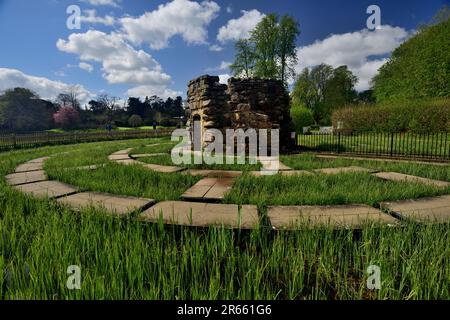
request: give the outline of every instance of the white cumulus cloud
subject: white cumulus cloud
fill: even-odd
[[[209,48],[209,50],[215,52],[219,52],[223,50],[223,47],[220,46],[216,44],[212,45]]]
[[[57,42],[57,48],[61,51],[78,55],[82,62],[91,61],[98,62],[102,64],[103,77],[111,84],[127,84],[137,86],[129,90],[129,93],[141,93],[147,91],[146,95],[161,94],[161,96],[169,96],[174,92],[166,87],[172,83],[171,77],[168,74],[164,73],[160,64],[149,54],[142,50],[137,50],[125,41],[120,34],[114,33],[109,34],[96,30],[90,30],[85,33],[77,33],[71,34],[67,40],[59,39]]]
[[[222,71],[228,69],[232,63],[227,61],[221,61],[221,63],[217,66],[212,68],[208,68],[204,70],[208,72],[215,71]]]
[[[324,63],[337,67],[346,64],[349,68],[359,79],[356,89],[360,91],[368,89],[370,86],[369,82],[376,73],[378,69],[386,60],[387,56],[413,33],[399,27],[393,27],[388,25],[384,25],[379,29],[372,31],[365,29],[358,31],[342,34],[333,34],[323,40],[317,41],[310,45],[298,48],[297,50],[299,61],[296,67],[297,73],[300,73],[303,68],[310,67]]]
[[[207,27],[212,20],[217,17],[220,7],[216,2],[210,1],[204,1],[200,3],[194,1],[184,0],[174,0],[168,3],[159,5],[157,9],[153,11],[145,13],[139,17],[125,17],[120,20],[126,38],[135,44],[147,43],[153,49],[161,49],[168,46],[170,38],[177,35],[181,36],[188,44],[203,44],[207,43]]]
[[[78,66],[79,66],[79,68],[86,71],[90,73],[94,70],[94,68],[91,64],[83,62],[80,62]]]
[[[261,13],[258,10],[254,9],[250,11],[243,10],[241,11],[242,15],[238,18],[229,20],[226,25],[222,26],[219,31],[216,39],[222,43],[229,41],[233,41],[249,37],[251,32],[254,28],[261,20],[265,15]]]
[[[102,63],[103,76],[108,82],[113,84],[122,83],[126,84],[155,85],[168,85],[171,81],[171,77],[163,72],[159,63],[143,50],[137,50],[123,40],[119,34],[115,33],[107,34],[103,32],[95,30],[90,30],[85,33],[77,33],[71,34],[67,40],[58,39],[57,46],[59,50],[70,53],[77,54],[82,61],[94,61]]]
[[[81,85],[72,85],[60,81],[56,81],[43,77],[28,75],[17,69],[0,68],[0,92],[17,87],[27,88],[37,93],[41,98],[45,99],[54,100],[59,93],[67,92],[75,87],[79,99],[82,105],[86,104],[94,95]]]
[[[92,24],[100,24],[108,26],[112,26],[114,25],[116,21],[114,17],[109,15],[107,15],[103,17],[97,16],[97,13],[95,9],[92,9],[88,10],[84,10],[83,13],[85,14],[80,17],[80,21],[85,23]]]
[[[174,97],[179,96],[183,93],[177,91],[171,90],[164,86],[152,85],[141,85],[143,86],[138,86],[128,90],[127,92],[128,96],[139,97],[144,98],[148,96],[152,96],[155,95],[163,99],[167,99],[169,97]]]
[[[106,6],[119,7],[119,2],[121,1],[115,0],[80,0],[83,2],[89,3],[90,5],[97,6]]]

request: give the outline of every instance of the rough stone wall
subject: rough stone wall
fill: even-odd
[[[290,134],[292,128],[289,110],[290,106],[290,98],[281,81],[277,80],[253,78],[249,79],[240,79],[230,78],[227,85],[219,84],[219,77],[205,75],[189,82],[188,97],[188,102],[191,114],[190,119],[192,123],[196,116],[201,116],[203,129],[215,128],[223,131],[228,128],[236,129],[241,128],[245,130],[250,128],[259,129],[280,129],[280,143],[282,147],[286,141],[290,140]],[[208,142],[207,137],[203,142]]]
[[[226,93],[227,86],[219,83],[219,77],[215,76],[203,76],[189,82],[188,91],[188,102],[191,115],[190,114],[191,121],[196,116],[200,116],[202,120],[202,124],[204,128],[222,128],[229,125],[229,118],[228,97]]]

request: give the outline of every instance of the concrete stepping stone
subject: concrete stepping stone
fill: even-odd
[[[186,171],[187,174],[190,174],[194,176],[200,176],[222,178],[233,178],[241,176],[243,174],[242,171],[221,170],[210,170],[204,169],[206,170],[200,169],[191,169]]]
[[[184,168],[172,166],[167,166],[152,164],[144,164],[143,162],[143,167],[150,169],[157,172],[166,173],[170,173],[179,172],[184,170]]]
[[[131,165],[142,164],[142,163],[133,159],[129,158],[128,159],[116,160],[115,161],[116,163],[124,165]]]
[[[123,160],[130,159],[129,154],[130,151],[131,153],[132,148],[127,148],[129,149],[126,149],[115,152],[108,156],[108,159],[112,161],[117,160]]]
[[[131,159],[128,154],[113,154],[109,156],[108,155],[108,160],[112,161],[121,160],[126,160]]]
[[[39,182],[25,184],[14,186],[14,188],[26,194],[36,197],[44,197],[55,198],[72,194],[77,192],[79,188],[57,181],[43,181]]]
[[[450,182],[444,181],[435,180],[421,177],[394,172],[379,172],[372,175],[385,180],[405,182],[413,182],[420,183],[437,187],[450,187]]]
[[[131,155],[131,158],[144,158],[149,157],[164,156],[168,154],[166,153],[155,153],[153,154],[137,154]]]
[[[345,159],[356,160],[363,161],[361,160],[368,161],[388,162],[407,163],[412,163],[428,165],[441,166],[446,166],[450,165],[448,163],[429,161],[412,160],[398,159],[379,158],[373,157],[369,157],[349,156],[345,156],[341,155],[337,156],[329,155],[316,155],[317,158],[330,159]]]
[[[239,209],[238,205],[230,204],[216,204],[197,202],[171,201],[161,202],[143,212],[138,218],[141,221],[157,223],[161,220],[166,224],[170,224],[201,227],[222,225],[228,228],[253,229],[258,228],[259,224],[259,219],[257,207],[253,205],[244,205]]]
[[[111,194],[95,192],[84,192],[82,193],[78,193],[57,199],[57,202],[61,204],[70,206],[72,209],[79,210],[86,208],[93,207],[104,209],[114,214],[123,215],[148,207],[155,202],[151,199],[123,196]]]
[[[332,174],[348,173],[359,172],[367,172],[371,173],[376,171],[374,170],[356,166],[348,166],[350,167],[330,168],[325,168],[312,170],[317,173]]]
[[[26,162],[29,163],[43,163],[51,157],[42,157],[40,158],[34,159],[30,161]]]
[[[112,153],[112,155],[128,155],[130,151],[131,153],[132,149],[133,148],[128,148],[126,149],[117,151],[117,152]]]
[[[432,197],[408,200],[389,202],[384,202],[380,203],[381,208],[394,213],[404,218],[411,219],[415,221],[423,223],[432,222],[450,222],[450,195],[446,195],[444,196]]]
[[[28,162],[17,166],[15,171],[16,173],[34,171],[43,170],[43,162],[37,162],[31,163],[33,162]]]
[[[10,174],[5,177],[8,184],[13,185],[17,185],[29,183],[42,181],[47,180],[47,178],[46,173],[42,170],[37,170],[39,171],[34,171],[15,173]]]
[[[399,221],[387,214],[379,210],[369,206],[361,204],[362,205],[315,206],[268,206],[268,216],[273,228],[278,230],[285,229],[290,230],[299,228],[302,226],[330,226],[334,228],[348,228],[359,229],[364,225],[370,223],[380,223],[390,225],[397,225]]]
[[[276,172],[284,176],[292,176],[303,175],[307,175],[312,176],[310,175],[315,175],[313,172],[305,170],[287,170],[283,171]],[[253,171],[249,173],[253,176],[259,177],[262,176],[272,175],[274,174],[262,173],[262,171]]]
[[[185,192],[181,197],[187,200],[198,200],[207,202],[210,201],[220,201],[225,197],[226,193],[230,191],[234,183],[234,178],[204,178],[197,183]]]
[[[166,142],[164,143],[159,143],[146,145],[146,147],[154,147],[162,145],[166,145],[173,144],[173,142]]]

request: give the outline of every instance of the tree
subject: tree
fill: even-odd
[[[287,80],[295,75],[294,65],[297,63],[297,56],[296,39],[300,33],[299,28],[299,23],[295,19],[288,15],[284,15],[281,19],[278,28],[278,35],[277,48],[276,52],[280,62],[280,78],[285,85]]]
[[[280,79],[286,85],[289,78],[294,77],[295,74],[294,67],[297,61],[296,39],[300,33],[298,21],[288,15],[284,15],[278,22],[278,16],[272,13],[264,17],[255,27],[251,32],[250,39],[242,39],[237,41],[235,45],[236,53],[234,62],[230,67],[236,77],[247,77],[254,76],[264,78]]]
[[[14,89],[6,90],[4,94],[0,96],[0,126],[3,130],[14,131],[21,131],[44,130],[49,128],[52,126],[53,122],[52,116],[56,108],[51,102],[40,99],[38,95],[29,89],[21,88],[16,88]]]
[[[79,92],[79,88],[76,86],[72,86],[67,89],[67,91],[59,94],[56,99],[55,102],[59,107],[66,107],[68,106],[74,108],[78,110],[80,109],[80,103],[78,99]]]
[[[263,78],[277,78],[278,74],[279,74],[277,66],[277,52],[278,46],[279,30],[277,25],[278,19],[277,15],[272,13],[266,16],[256,25],[255,29],[251,32],[251,36],[250,40],[254,43],[255,47],[256,61],[254,71],[255,76]]]
[[[254,68],[256,55],[255,54],[255,49],[253,43],[246,39],[241,39],[236,42],[235,47],[236,52],[234,64],[230,65],[230,69],[233,73],[237,77],[244,75],[248,79],[252,73],[252,69]]]
[[[293,103],[290,113],[294,127],[297,133],[302,133],[303,131],[303,127],[306,127],[311,125],[314,124],[314,118],[311,110],[303,106],[294,104]]]
[[[117,97],[108,95],[109,94],[103,93],[105,94],[100,94],[97,98],[97,102],[102,105],[103,108],[105,108],[108,121],[112,121],[114,113],[119,107],[118,103],[116,103],[120,100]]]
[[[142,126],[143,122],[142,118],[138,115],[133,115],[129,118],[128,122],[131,127],[137,127]]]
[[[141,101],[140,98],[130,97],[129,96],[127,108],[127,113],[131,115],[136,114],[134,115],[139,115],[142,119],[145,115],[145,112],[146,104]]]
[[[65,106],[67,107],[61,107],[53,116],[55,124],[60,127],[66,129],[75,128],[77,125],[79,121],[79,112],[74,108],[70,106]]]
[[[450,10],[445,6],[442,10],[437,13],[432,23],[419,29],[417,33],[393,51],[390,59],[379,69],[379,73],[372,80],[374,92],[377,102],[390,101],[415,100],[425,98],[450,97],[450,43],[449,39],[450,29]]]
[[[356,91],[354,87],[359,79],[345,66],[340,66],[334,69],[332,76],[329,80],[324,90],[324,99],[328,105],[335,108],[344,106],[349,103],[356,102],[358,96]]]
[[[90,111],[96,115],[100,115],[104,114],[107,110],[106,106],[102,103],[98,101],[94,100],[92,100],[88,102],[89,108]]]
[[[358,93],[358,97],[357,99],[359,103],[366,104],[373,104],[376,102],[375,98],[373,94],[373,90],[371,89],[367,89],[369,90],[362,91]]]
[[[292,94],[292,99],[294,104],[304,106],[312,111],[314,119],[317,123],[329,124],[331,120],[331,114],[334,109],[344,106],[349,103],[354,102],[357,96],[354,86],[357,81],[357,77],[353,75],[351,71],[345,66],[341,66],[335,69],[330,66],[325,64],[321,64],[309,70],[308,68],[303,69],[294,86]]]

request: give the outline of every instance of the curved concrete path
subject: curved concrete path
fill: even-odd
[[[228,228],[253,229],[260,227],[260,217],[256,206],[212,203],[208,202],[220,201],[231,188],[236,177],[243,173],[239,171],[202,170],[188,170],[178,167],[151,165],[136,160],[129,156],[130,148],[112,153],[107,159],[121,164],[130,165],[138,164],[155,171],[166,173],[175,172],[205,176],[205,178],[188,190],[181,198],[197,201],[195,202],[179,201],[166,201],[158,203],[151,199],[132,197],[95,192],[80,192],[79,188],[57,181],[49,181],[43,167],[44,162],[48,157],[38,158],[17,166],[16,172],[6,176],[6,181],[14,188],[30,196],[55,198],[58,203],[66,205],[75,210],[80,210],[87,207],[97,207],[114,214],[125,215],[136,213],[137,220],[150,222],[202,227],[220,225]],[[321,226],[327,225],[336,228],[345,228],[360,229],[365,225],[374,223],[395,226],[399,225],[402,219],[423,223],[438,222],[450,222],[450,195],[445,196],[388,202],[380,202],[380,209],[361,204],[334,206],[268,206],[267,214],[272,228],[278,230],[285,229],[292,230],[304,225]],[[343,168],[329,168],[310,171],[285,169],[281,174],[291,175],[300,174],[333,174],[345,172],[374,172],[360,167],[345,167]],[[383,179],[404,180],[433,185],[439,187],[448,187],[450,183],[395,173],[372,173]],[[260,175],[260,171],[254,171],[252,175]],[[211,176],[220,176],[212,179]]]

